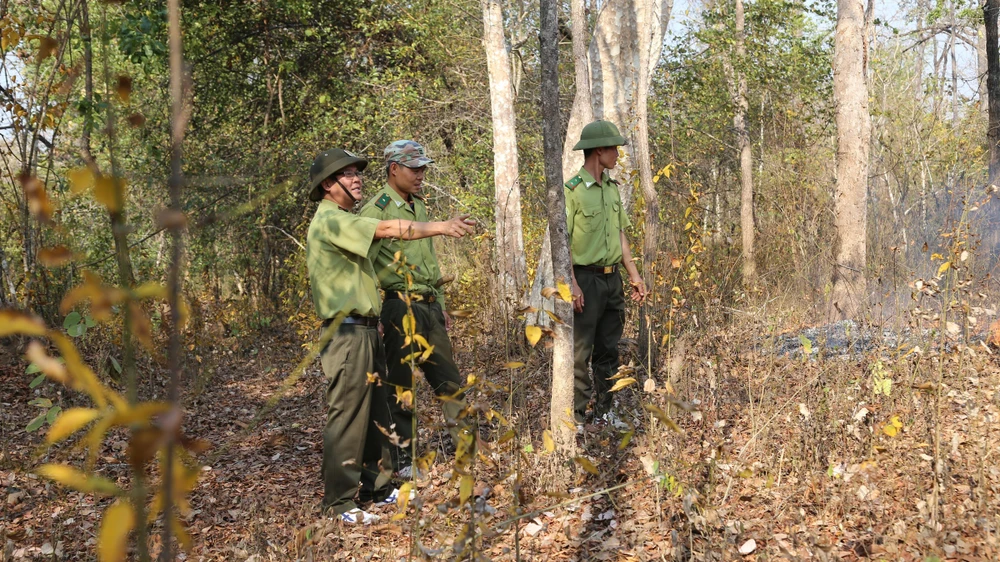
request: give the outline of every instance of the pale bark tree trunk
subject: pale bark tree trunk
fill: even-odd
[[[988,57],[988,72],[987,83],[989,107],[988,116],[988,128],[987,135],[989,147],[989,183],[995,184],[1000,173],[1000,49],[1000,44],[998,44],[998,16],[1000,16],[1000,0],[988,0],[984,6],[984,13],[987,59]]]
[[[830,318],[836,320],[852,318],[858,314],[866,292],[867,184],[869,164],[870,120],[866,77],[867,57],[866,14],[862,0],[838,0],[838,14],[835,40],[834,67],[834,94],[836,106],[837,145],[835,204],[835,231],[833,289],[829,312]]]
[[[515,122],[514,97],[508,48],[504,37],[502,12],[499,0],[482,0],[484,28],[484,45],[489,75],[493,130],[496,240],[496,264],[499,277],[499,289],[504,302],[512,307],[525,283],[526,269],[523,245]]]
[[[636,0],[635,8],[639,58],[637,88],[635,96],[635,134],[632,143],[646,212],[644,224],[644,239],[642,255],[642,272],[646,287],[655,287],[654,263],[660,263],[656,260],[659,243],[659,203],[652,176],[652,166],[648,135],[648,99],[653,72],[662,52],[662,45],[672,6],[672,0]],[[639,353],[646,363],[648,373],[652,371],[652,367],[656,362],[655,351],[657,347],[652,329],[653,317],[656,313],[654,298],[649,298],[642,305],[639,317]]]
[[[978,107],[983,121],[988,121],[989,112],[988,107],[987,77],[988,71],[987,48],[985,23],[977,27],[976,45],[977,57],[977,83]]]
[[[733,121],[741,183],[741,223],[742,245],[742,274],[744,286],[750,287],[756,283],[755,239],[755,224],[753,204],[753,178],[751,146],[747,123],[748,104],[747,95],[747,82],[742,65],[745,64],[746,51],[745,44],[745,14],[743,0],[735,0],[735,47],[730,59],[725,61],[725,67],[731,99],[734,109]]]
[[[541,95],[544,145],[544,165],[548,196],[548,214],[554,274],[558,282],[571,284],[571,262],[568,242],[562,174],[561,129],[558,76],[557,2],[541,1],[540,6]],[[574,381],[573,344],[573,313],[571,304],[556,297],[555,312],[560,321],[554,327],[553,369],[552,373],[550,415],[550,429],[558,450],[566,460],[575,455],[575,425],[572,418]]]

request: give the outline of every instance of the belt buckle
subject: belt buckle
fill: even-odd
[[[614,272],[614,266],[604,266],[603,268],[603,272],[605,275],[610,274]]]
[[[425,301],[429,304],[433,304],[436,300],[436,299],[435,295],[429,295],[425,296]]]

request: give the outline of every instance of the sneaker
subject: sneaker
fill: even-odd
[[[603,421],[612,426],[616,429],[621,430],[628,429],[629,425],[623,421],[612,411],[607,411],[601,418]]]
[[[365,511],[358,508],[353,509],[340,514],[340,519],[344,524],[353,525],[358,524],[369,525],[378,521],[380,518],[379,516]]]
[[[392,505],[397,503],[398,501],[400,490],[397,488],[393,488],[392,493],[383,500],[377,503],[377,505]],[[409,501],[413,501],[416,495],[415,490],[411,489],[409,491]]]

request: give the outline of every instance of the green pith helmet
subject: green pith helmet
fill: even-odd
[[[573,148],[573,150],[580,150],[604,147],[619,146],[623,146],[628,144],[627,140],[621,135],[617,127],[611,122],[602,120],[598,120],[588,124],[582,129],[580,139]]]
[[[341,148],[333,148],[319,154],[315,159],[310,169],[310,185],[309,198],[313,201],[319,201],[323,199],[323,191],[321,187],[322,182],[333,174],[350,165],[356,165],[359,172],[365,170],[369,161]]]

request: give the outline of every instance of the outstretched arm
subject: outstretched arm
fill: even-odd
[[[459,215],[449,220],[437,222],[420,222],[405,220],[385,220],[379,221],[375,234],[374,239],[394,238],[406,240],[414,240],[441,235],[460,238],[473,231],[475,221],[468,219],[469,215]]]

